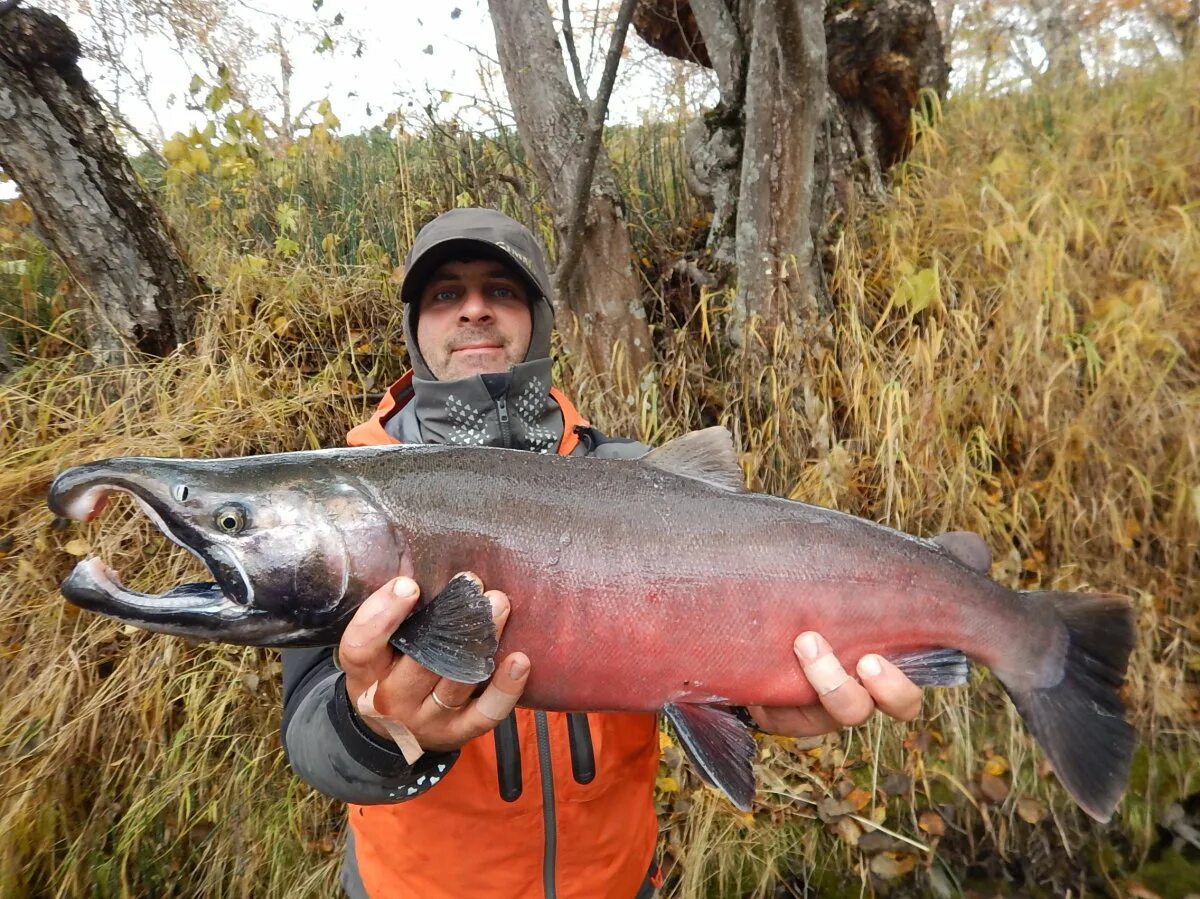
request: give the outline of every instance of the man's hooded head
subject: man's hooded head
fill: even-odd
[[[540,246],[530,231],[517,221],[495,210],[480,208],[460,208],[444,213],[425,225],[417,235],[406,260],[401,296],[405,304],[404,330],[412,366],[417,377],[426,380],[436,380],[417,343],[417,326],[421,295],[431,276],[444,264],[455,261],[491,260],[501,262],[526,284],[532,322],[530,345],[523,362],[549,358],[551,332],[553,327],[552,284]]]

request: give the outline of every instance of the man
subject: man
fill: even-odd
[[[659,750],[656,715],[643,713],[563,714],[515,709],[530,670],[530,659],[514,652],[483,689],[447,681],[393,651],[387,640],[418,602],[416,582],[402,577],[382,586],[354,615],[334,655],[332,650],[284,650],[284,740],[290,764],[303,781],[350,804],[350,830],[342,883],[349,896],[454,897],[645,897],[654,893],[656,827],[653,795]],[[539,246],[527,228],[493,210],[458,208],[423,227],[408,256],[402,294],[412,370],[392,387],[371,420],[349,432],[350,444],[439,443],[497,446],[568,455],[634,459],[650,449],[643,444],[608,438],[584,422],[570,401],[551,385],[552,287]],[[900,719],[912,719],[920,711],[921,691],[885,659],[869,655],[858,665],[858,681],[845,672],[822,637],[809,633],[796,638],[797,661],[823,701],[812,709],[748,709],[758,728],[775,733],[808,736],[862,723],[878,708]],[[500,590],[488,590],[498,631],[503,629],[509,610],[508,597]]]

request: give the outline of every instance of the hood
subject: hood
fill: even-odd
[[[476,208],[459,208],[442,214],[424,226],[418,234],[406,258],[404,280],[401,286],[401,297],[405,304],[404,332],[413,370],[418,379],[436,381],[417,345],[416,326],[420,293],[429,276],[444,262],[463,258],[496,260],[513,269],[526,283],[530,300],[532,323],[531,341],[524,362],[549,359],[554,318],[553,307],[553,285],[540,245],[530,230],[512,218],[492,209]]]

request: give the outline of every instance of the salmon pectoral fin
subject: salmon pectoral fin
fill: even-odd
[[[663,709],[679,738],[686,755],[705,782],[722,790],[740,810],[750,812],[755,792],[755,783],[752,764],[756,754],[755,741],[744,725],[732,714],[714,706],[694,704],[669,704]]]
[[[394,648],[440,676],[463,683],[479,683],[489,678],[494,669],[494,657],[498,648],[498,641],[489,598],[484,596],[478,583],[470,578],[458,575],[428,603],[409,616],[388,641]]]
[[[1128,783],[1135,744],[1134,728],[1126,721],[1119,693],[1136,636],[1133,611],[1127,599],[1119,596],[1047,592],[1034,597],[1053,604],[1070,637],[1061,678],[1054,686],[1023,690],[1006,687],[1014,703],[1066,789],[1085,812],[1100,822],[1109,821]]]
[[[960,650],[939,648],[888,656],[889,660],[916,685],[946,687],[962,685],[966,683],[969,672],[969,663],[967,658]]]

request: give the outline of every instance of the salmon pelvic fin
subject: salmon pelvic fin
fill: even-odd
[[[743,723],[731,713],[717,706],[679,703],[665,705],[664,712],[679,737],[681,746],[702,780],[724,792],[737,808],[747,812],[751,810],[755,791],[755,779],[752,765],[757,751],[757,745]]]
[[[1102,823],[1109,821],[1128,783],[1135,742],[1135,731],[1125,718],[1125,710],[1119,694],[1136,637],[1133,609],[1125,596],[1059,592],[1033,593],[1034,599],[1052,603],[1067,630],[1069,639],[1061,680],[1055,686],[1028,690],[1006,688],[1027,726],[1052,765],[1060,781],[1085,812]]]
[[[428,603],[417,610],[406,619],[389,641],[394,648],[440,676],[464,683],[479,683],[489,678],[494,670],[494,657],[498,648],[498,640],[490,602],[476,581],[464,575],[458,575]]]

